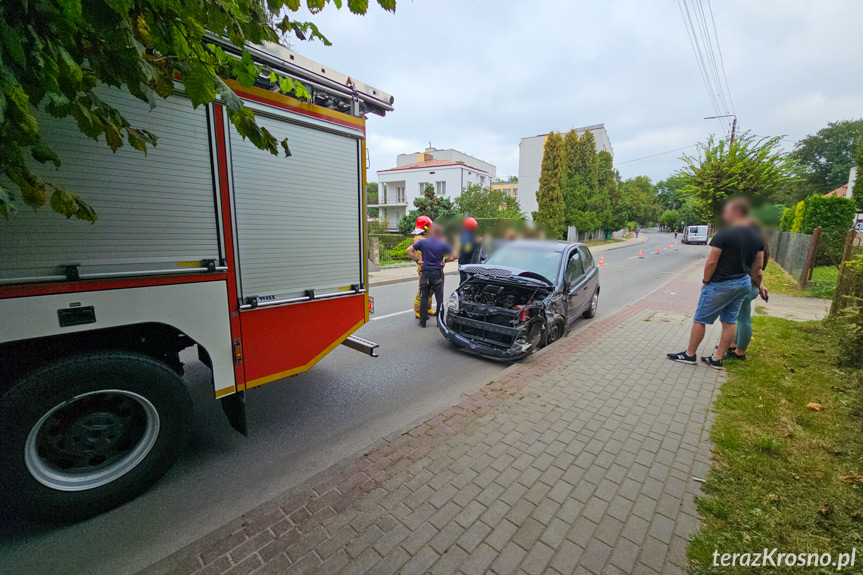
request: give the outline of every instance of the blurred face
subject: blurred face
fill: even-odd
[[[725,205],[723,209],[723,215],[722,213],[723,221],[727,224],[732,224],[736,222],[743,217],[744,217],[741,209],[739,205],[732,202]]]
[[[443,232],[442,227],[438,224],[433,224],[430,232],[432,237],[441,238],[443,237]]]

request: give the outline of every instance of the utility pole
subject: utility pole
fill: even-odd
[[[737,120],[737,116],[734,114],[728,114],[726,115],[715,116],[703,118],[707,120],[712,119],[726,118],[729,117],[733,117],[733,121],[731,129],[730,141],[729,145],[733,145],[736,133]]]

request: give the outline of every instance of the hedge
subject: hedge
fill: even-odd
[[[387,250],[391,249],[397,245],[405,239],[405,236],[398,234],[369,234],[369,238],[370,237],[378,238],[381,250]]]
[[[805,200],[805,205],[800,232],[807,234],[811,234],[817,226],[822,228],[822,245],[818,259],[816,263],[820,265],[838,265],[841,257],[845,238],[847,233],[853,226],[856,210],[854,201],[846,198],[832,197],[813,195]]]

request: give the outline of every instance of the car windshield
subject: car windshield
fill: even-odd
[[[562,257],[562,253],[554,250],[515,245],[509,245],[499,247],[485,263],[491,265],[505,266],[533,272],[545,277],[553,283],[556,279]]]

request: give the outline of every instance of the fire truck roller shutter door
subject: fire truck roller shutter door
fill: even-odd
[[[261,151],[240,137],[232,126],[230,137],[241,295],[278,300],[304,296],[310,289],[319,294],[331,293],[362,282],[360,226],[360,182],[359,147],[362,142],[352,133],[341,133],[273,118],[259,112],[258,121],[279,139],[288,137],[292,157],[274,156]]]
[[[179,269],[178,263],[220,258],[207,115],[204,107],[194,110],[188,100],[179,95],[161,102],[151,111],[147,104],[117,89],[98,87],[99,96],[119,109],[133,126],[149,130],[159,137],[156,147],[149,147],[146,155],[125,145],[113,153],[102,139],[94,141],[81,134],[72,118],[54,119],[38,113],[45,142],[59,154],[63,165],[56,171],[52,165],[33,164],[33,169],[50,181],[80,194],[97,211],[98,219],[93,226],[74,218],[68,220],[46,206],[37,211],[22,209],[0,227],[0,245],[3,251],[0,279],[29,278],[62,274],[62,265],[80,264],[80,274]]]

